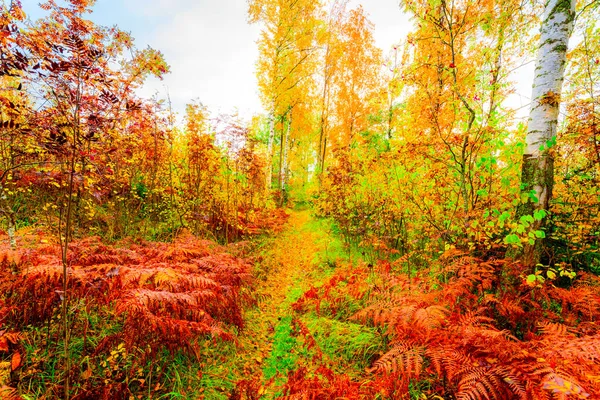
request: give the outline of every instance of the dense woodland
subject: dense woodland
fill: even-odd
[[[247,122],[235,115],[216,115],[198,100],[189,102],[181,124],[168,99],[139,97],[138,93],[147,78],[164,76],[171,69],[159,49],[138,49],[130,33],[91,22],[92,0],[42,0],[43,18],[33,22],[18,0],[1,0],[0,19],[0,398],[5,399],[526,399],[599,399],[600,387],[600,3],[596,0],[402,0],[398,6],[412,17],[413,31],[389,50],[375,46],[374,27],[362,7],[351,7],[346,0],[248,0],[248,22],[261,27],[256,73],[264,113]],[[531,62],[536,64],[529,118],[522,120],[509,100],[520,67]]]

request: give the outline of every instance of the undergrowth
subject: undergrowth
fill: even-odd
[[[472,258],[455,250],[449,250],[427,270],[412,276],[391,272],[395,267],[383,261],[373,267],[369,265],[341,268],[322,286],[309,288],[294,306],[298,312],[314,312],[342,319],[347,317],[337,309],[347,308],[352,301],[365,306],[347,319],[377,329],[389,343],[387,351],[373,362],[361,377],[353,378],[344,372],[311,374],[301,368],[290,375],[287,390],[289,398],[382,398],[386,399],[431,398],[480,399],[533,399],[598,398],[600,394],[600,329],[597,322],[600,315],[600,278],[583,272],[573,280],[547,279],[533,284],[527,281],[522,266],[511,261],[496,259],[485,260]],[[313,326],[309,333],[318,337],[318,328]],[[377,355],[374,348],[369,354]]]
[[[195,398],[242,400],[279,398],[292,399],[503,399],[544,400],[600,398],[600,278],[584,272],[573,273],[564,266],[562,275],[542,266],[532,279],[518,263],[500,258],[476,258],[451,248],[424,270],[405,269],[404,259],[371,263],[350,256],[322,222],[299,219],[294,226],[278,239],[265,239],[262,246],[254,246],[254,271],[242,257],[253,247],[241,243],[227,248],[183,234],[172,244],[126,241],[111,247],[94,237],[75,242],[70,260],[71,374],[74,399]],[[2,294],[0,301],[0,397],[18,399],[14,387],[39,399],[60,397],[63,366],[59,307],[64,297],[61,291],[59,249],[38,239],[20,243],[20,251],[1,248]],[[255,274],[268,289],[257,294]],[[254,337],[243,337],[248,323]],[[310,238],[310,243],[296,244],[300,238]],[[241,318],[243,309],[250,320]]]
[[[172,243],[157,243],[125,241],[118,246],[107,246],[97,236],[76,241],[72,245],[69,260],[69,291],[67,297],[69,304],[72,368],[69,372],[75,399],[109,399],[148,398],[177,393],[181,396],[195,391],[201,379],[197,370],[182,380],[180,367],[194,364],[198,370],[202,346],[220,341],[232,341],[238,331],[244,327],[242,308],[254,302],[249,289],[252,283],[249,264],[241,258],[232,257],[222,246],[183,233]],[[57,383],[63,374],[62,337],[59,331],[60,307],[65,298],[62,288],[59,246],[46,243],[46,239],[25,238],[17,251],[3,245],[0,249],[0,289],[3,293],[0,316],[3,328],[0,332],[0,355],[23,360],[12,361],[9,378],[0,383],[16,386],[37,397],[56,398],[62,390]],[[193,382],[184,382],[194,375],[199,377]]]

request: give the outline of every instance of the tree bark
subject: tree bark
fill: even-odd
[[[553,167],[554,162],[552,146],[556,137],[557,124],[568,42],[572,32],[575,14],[575,0],[548,0],[545,5],[545,9],[541,26],[540,41],[536,63],[532,97],[532,104],[528,124],[525,152],[523,158],[521,181],[523,200],[517,210],[517,216],[533,215],[536,211],[549,209],[552,192],[554,174]],[[518,256],[527,267],[533,267],[541,261],[543,250],[543,239],[535,237],[534,243],[527,241]],[[544,230],[547,218],[536,218],[529,228],[529,232]]]
[[[267,166],[265,186],[265,192],[268,199],[272,187],[273,159],[273,146],[275,130],[275,113],[271,112],[269,116],[269,135],[267,147]]]
[[[280,208],[287,202],[287,180],[286,180],[288,171],[289,159],[288,153],[289,149],[289,144],[291,131],[292,119],[292,115],[293,107],[289,110],[288,114],[287,129],[286,127],[285,139],[282,139],[282,164],[280,167],[280,187],[281,191]]]

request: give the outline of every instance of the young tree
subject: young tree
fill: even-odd
[[[322,33],[319,37],[319,41],[323,47],[321,80],[322,87],[318,133],[319,131],[317,154],[317,173],[321,176],[325,168],[325,161],[329,139],[329,130],[331,123],[331,115],[332,111],[333,95],[335,87],[333,80],[338,71],[341,56],[343,52],[340,32],[347,12],[346,7],[349,0],[334,0],[331,4],[326,23]]]
[[[335,85],[336,94],[334,102],[336,126],[332,127],[333,145],[339,148],[348,148],[357,138],[358,134],[366,130],[368,125],[368,117],[375,112],[372,101],[378,91],[379,75],[382,64],[381,50],[376,47],[373,33],[374,27],[365,14],[361,6],[348,12],[341,26],[340,36],[342,52],[339,61],[339,68],[333,80]]]
[[[26,23],[18,1],[11,2],[10,8],[0,6],[0,78],[16,88],[12,95],[0,94],[0,115],[10,117],[6,124],[9,129],[1,129],[0,186],[9,181],[11,187],[28,184],[29,192],[43,193],[45,171],[39,168],[36,175],[33,166],[52,166],[53,179],[48,204],[59,213],[57,236],[60,243],[62,267],[61,316],[64,337],[64,399],[70,396],[69,378],[71,373],[69,295],[72,252],[68,249],[74,233],[79,207],[91,186],[92,176],[99,176],[102,166],[92,164],[92,153],[108,155],[112,152],[116,131],[124,126],[125,116],[132,108],[133,91],[150,72],[158,76],[167,70],[160,54],[150,49],[139,52],[132,48],[129,36],[115,28],[107,29],[99,27],[84,18],[93,4],[93,0],[69,0],[64,6],[53,0],[49,0],[39,5],[49,14],[35,24]],[[14,228],[14,207],[5,206],[3,197],[0,211],[9,216],[9,227]],[[129,60],[123,55],[126,48],[134,58]],[[22,133],[27,139],[16,138],[15,133]],[[20,177],[29,174],[28,179],[17,180],[17,172]]]
[[[407,38],[408,58],[399,80],[405,87],[402,94],[403,112],[397,116],[398,127],[391,146],[397,146],[404,165],[418,180],[419,196],[410,191],[403,196],[411,200],[419,215],[429,214],[426,221],[444,240],[473,242],[467,237],[479,232],[468,230],[484,221],[486,211],[514,208],[505,197],[510,185],[502,184],[502,179],[517,179],[518,171],[500,177],[501,164],[507,165],[512,170],[513,162],[506,162],[507,152],[502,149],[508,141],[504,138],[511,112],[500,107],[508,94],[508,77],[522,48],[523,35],[519,31],[528,32],[531,18],[524,18],[524,5],[518,0],[505,0],[491,3],[474,0],[443,0],[439,2],[424,0],[405,3],[405,10],[415,17],[415,31]]]

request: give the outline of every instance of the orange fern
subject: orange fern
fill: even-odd
[[[248,264],[243,260],[229,255],[218,245],[184,233],[172,243],[148,243],[130,244],[129,248],[104,245],[95,237],[74,242],[70,253],[69,294],[71,301],[81,299],[95,306],[114,308],[114,318],[123,318],[124,324],[121,331],[100,342],[97,352],[119,341],[125,342],[129,347],[146,348],[151,347],[151,353],[162,347],[170,350],[191,349],[198,338],[206,336],[217,336],[227,340],[232,340],[231,327],[243,328],[242,305],[247,295],[242,289],[251,282]],[[19,258],[5,248],[0,248],[0,259],[4,265],[9,262],[17,272],[14,276],[2,267],[0,287],[4,293],[5,305],[1,309],[7,323],[18,328],[31,324],[42,324],[53,316],[63,298],[60,254],[57,246],[43,245],[23,252],[23,256]]]

